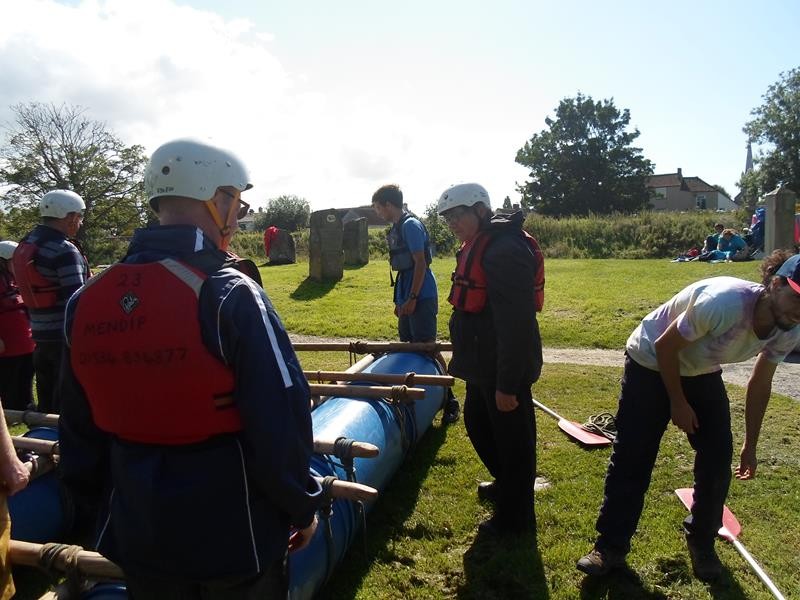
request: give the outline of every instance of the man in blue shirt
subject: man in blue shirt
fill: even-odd
[[[403,204],[403,194],[398,185],[391,184],[380,187],[372,196],[372,207],[383,220],[393,223],[387,237],[391,270],[399,272],[394,287],[395,314],[398,318],[399,340],[406,342],[434,342],[437,336],[438,293],[435,278],[429,267],[432,258],[428,233],[421,221],[405,210]],[[444,409],[442,423],[450,423],[457,420],[460,412],[459,404],[450,391]]]

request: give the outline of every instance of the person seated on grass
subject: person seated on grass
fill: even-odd
[[[719,240],[725,228],[721,223],[717,223],[714,225],[715,233],[711,234],[705,239],[704,246],[702,250],[703,254],[711,252],[718,249]]]
[[[711,277],[690,285],[646,316],[628,339],[616,423],[618,431],[607,471],[603,501],[595,526],[599,535],[591,552],[577,561],[576,568],[591,576],[601,576],[624,566],[642,510],[663,435],[670,421],[685,432],[694,451],[694,506],[683,524],[693,570],[698,579],[710,582],[719,578],[723,567],[713,547],[730,485],[733,450],[729,401],[722,378],[721,365],[741,362],[757,356],[746,390],[745,435],[735,473],[738,480],[749,480],[756,476],[757,462],[756,447],[776,368],[800,341],[800,255],[777,249],[761,263],[762,284],[729,277]]]
[[[736,233],[735,229],[725,229],[720,237],[718,244],[718,251],[724,255],[720,260],[735,261],[749,260],[749,255],[748,246],[742,237]]]

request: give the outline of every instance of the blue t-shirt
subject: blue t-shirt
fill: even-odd
[[[411,253],[423,252],[427,241],[427,233],[419,220],[414,217],[410,217],[402,224],[402,236]],[[395,304],[399,305],[406,302],[410,294],[414,271],[414,269],[398,272],[394,293]],[[422,287],[418,294],[418,299],[438,298],[437,289],[435,277],[427,265]]]

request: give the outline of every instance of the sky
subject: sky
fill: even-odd
[[[127,144],[142,144],[149,154],[165,141],[189,135],[233,149],[249,167],[254,187],[243,196],[253,207],[266,206],[269,199],[288,193],[307,199],[313,210],[369,204],[373,191],[387,182],[400,184],[410,208],[420,214],[451,184],[473,180],[485,186],[497,207],[506,196],[518,203],[517,186],[527,180],[528,170],[515,163],[516,152],[536,133],[542,132],[561,99],[581,93],[629,110],[644,156],[655,163],[655,173],[682,172],[722,186],[732,195],[745,164],[747,138],[741,129],[771,83],[800,63],[796,32],[800,17],[800,1],[663,1],[415,0],[303,0],[0,0],[0,125],[13,125],[12,105],[32,101],[81,105],[89,118],[103,122]]]

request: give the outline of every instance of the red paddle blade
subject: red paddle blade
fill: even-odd
[[[723,511],[722,526],[719,531],[719,535],[731,542],[735,540],[741,532],[741,527],[737,519],[728,508],[727,506],[724,506]]]
[[[605,446],[613,443],[608,438],[585,430],[579,424],[562,418],[558,423],[559,428],[573,438],[583,444],[591,446]]]
[[[726,505],[723,509],[722,527],[718,531],[719,535],[731,542],[737,538],[741,531],[741,527],[738,521]],[[694,501],[693,496],[694,492],[693,488],[682,488],[674,490],[677,496],[678,496],[686,508],[690,511]]]

